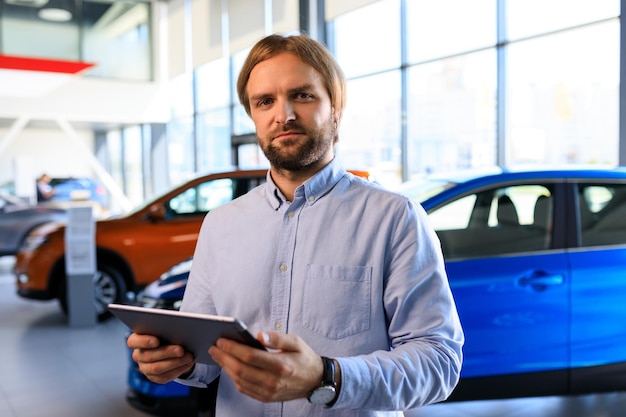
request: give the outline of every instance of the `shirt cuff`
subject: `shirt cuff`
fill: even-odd
[[[191,374],[186,378],[177,378],[174,380],[178,383],[188,386],[200,388],[206,388],[207,384],[200,381],[200,377],[197,364],[196,364]]]

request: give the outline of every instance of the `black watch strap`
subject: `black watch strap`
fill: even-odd
[[[336,402],[339,396],[338,385],[337,381],[335,379],[336,364],[334,359],[326,358],[325,358],[329,363],[328,367],[330,368],[329,371],[330,384],[332,385],[335,391],[335,395],[333,399],[328,403],[327,402],[326,407],[332,407]],[[325,365],[325,370],[326,368],[326,363]]]
[[[322,385],[329,385],[334,387],[336,385],[335,380],[335,365],[333,360],[327,357],[322,357],[323,365],[324,368],[322,380]]]

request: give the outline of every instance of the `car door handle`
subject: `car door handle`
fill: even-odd
[[[559,274],[548,274],[542,271],[534,271],[529,275],[527,275],[519,279],[519,286],[530,286],[537,291],[541,291],[545,290],[549,286],[554,286],[563,284],[564,280],[563,275]]]

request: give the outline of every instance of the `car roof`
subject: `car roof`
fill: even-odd
[[[509,182],[544,180],[560,181],[567,180],[594,180],[622,181],[626,180],[626,167],[582,166],[525,166],[505,168],[497,167],[438,173],[424,176],[420,179],[403,183],[397,191],[413,198],[422,203],[427,210],[453,195],[458,195],[468,190],[474,190],[494,184],[505,184]]]
[[[502,167],[492,167],[445,172],[428,175],[424,178],[431,179],[445,179],[457,183],[462,183],[482,177],[490,177],[494,176],[503,177],[511,177],[522,176],[530,178],[557,178],[561,177],[568,178],[574,178],[578,177],[585,178],[623,178],[626,174],[626,166],[609,166],[587,165],[545,166],[516,166],[504,168]]]

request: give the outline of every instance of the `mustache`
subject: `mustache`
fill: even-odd
[[[306,129],[297,123],[295,122],[290,122],[292,123],[285,124],[277,128],[270,131],[270,137],[275,137],[279,135],[280,134],[288,132],[301,133],[306,133]]]

